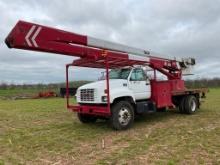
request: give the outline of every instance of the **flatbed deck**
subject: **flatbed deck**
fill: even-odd
[[[189,89],[174,91],[172,91],[172,95],[175,96],[183,95],[194,94],[200,94],[204,97],[207,92],[209,92],[209,89],[207,88],[191,88],[193,89]]]

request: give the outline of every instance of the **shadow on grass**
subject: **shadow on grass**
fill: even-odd
[[[135,126],[137,126],[145,124],[147,125],[148,124],[160,121],[166,122],[167,120],[178,117],[185,116],[182,114],[180,114],[178,110],[168,110],[170,111],[163,112],[149,113],[136,116],[134,123]],[[75,126],[69,126],[73,129],[79,131],[88,132],[86,131],[92,132],[90,131],[101,132],[106,132],[104,133],[115,131],[110,127],[109,120],[99,120],[95,123],[84,124],[77,121],[79,119],[74,119],[73,124]]]
[[[183,115],[181,114],[180,114],[178,110],[169,110],[165,112],[163,112],[149,113],[141,115],[138,115],[135,119],[135,123],[149,123],[157,121],[165,121],[172,118],[177,117]]]

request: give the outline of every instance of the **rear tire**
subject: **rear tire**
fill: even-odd
[[[129,128],[133,124],[134,118],[134,111],[133,107],[129,102],[125,101],[119,101],[121,102],[117,102],[111,109],[112,111],[112,115],[110,119],[110,123],[113,129],[120,130],[124,130]]]
[[[97,118],[97,117],[91,115],[79,113],[77,113],[78,119],[79,119],[81,123],[92,123],[96,122]]]
[[[180,113],[185,113],[185,104],[186,96],[183,96],[185,97],[182,97],[181,101],[180,99],[179,109]]]
[[[184,108],[186,114],[192,114],[196,112],[198,107],[198,101],[196,97],[192,95],[190,95],[186,97],[184,105],[185,105]]]

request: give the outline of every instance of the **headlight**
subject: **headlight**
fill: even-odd
[[[101,98],[102,102],[107,102],[107,96],[102,96]]]

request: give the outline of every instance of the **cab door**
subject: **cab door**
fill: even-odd
[[[129,89],[132,90],[132,91],[134,95],[136,100],[139,100],[146,99],[150,98],[151,94],[151,89],[149,80],[145,74],[142,68],[134,68],[131,73],[129,77]]]

